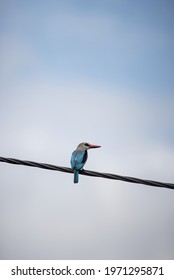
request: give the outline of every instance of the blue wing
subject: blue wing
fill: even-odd
[[[85,163],[86,163],[87,157],[87,153],[86,149],[85,151],[80,151],[76,150],[72,153],[71,160],[71,168],[74,169],[78,170],[82,169]]]

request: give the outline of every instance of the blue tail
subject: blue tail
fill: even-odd
[[[74,170],[74,183],[78,183],[79,173],[79,171],[78,170]]]

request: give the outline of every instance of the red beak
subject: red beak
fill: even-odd
[[[89,148],[100,148],[102,146],[91,144],[89,144]]]

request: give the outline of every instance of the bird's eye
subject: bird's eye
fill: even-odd
[[[89,147],[89,144],[87,143],[83,144],[87,147]]]

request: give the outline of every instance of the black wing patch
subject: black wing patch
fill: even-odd
[[[87,161],[88,155],[87,150],[85,150],[84,155],[82,161],[82,163],[85,163]]]

